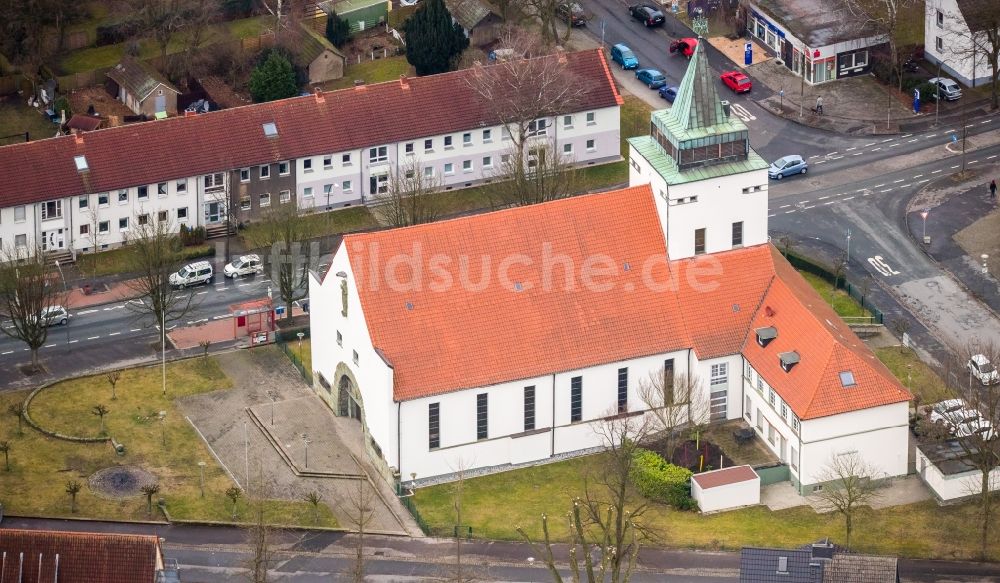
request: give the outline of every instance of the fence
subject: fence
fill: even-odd
[[[753,468],[760,478],[760,484],[763,486],[790,480],[790,476],[789,467],[784,464],[776,464],[771,466],[755,467]]]
[[[407,509],[425,535],[430,535],[430,527],[422,517],[413,500],[413,492],[404,488],[401,483],[397,485],[397,496],[400,501]]]
[[[291,332],[278,330],[275,335],[275,341],[277,345],[286,355],[308,384],[313,386],[313,376],[310,367],[305,366],[298,349],[300,342],[297,333],[303,333],[302,339],[309,339],[309,328],[303,328],[293,333],[294,340],[290,340],[288,337]],[[289,346],[292,342],[296,342],[296,347]]]
[[[812,260],[791,252],[786,252],[785,255],[790,264],[798,270],[807,272],[817,276],[828,282],[836,288],[845,291],[852,298],[860,304],[862,308],[867,309],[872,315],[868,321],[858,321],[852,323],[874,325],[883,323],[883,313],[873,304],[867,296],[870,290],[870,286],[860,286],[849,283],[844,275],[839,275],[827,267]],[[842,318],[850,323],[847,318]]]

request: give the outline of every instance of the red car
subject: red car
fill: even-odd
[[[752,82],[746,75],[738,71],[731,71],[727,72],[724,72],[720,77],[724,84],[737,94],[750,92],[752,88]]]
[[[676,53],[682,54],[687,58],[691,58],[697,46],[698,42],[696,38],[684,38],[670,42],[669,51],[672,55]]]

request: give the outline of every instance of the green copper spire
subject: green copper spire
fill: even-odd
[[[704,47],[706,39],[700,38],[679,88],[676,100],[669,112],[670,125],[684,132],[712,127],[724,124],[728,121],[716,90],[715,80],[710,73]]]

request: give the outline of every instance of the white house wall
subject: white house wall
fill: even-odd
[[[972,470],[956,474],[945,475],[938,468],[918,447],[916,451],[916,468],[921,478],[932,490],[937,498],[944,502],[954,501],[978,494],[981,490],[982,484],[982,473],[977,470]],[[1000,467],[990,471],[989,482],[991,490],[997,490],[1000,486]]]
[[[39,224],[36,205],[28,204],[0,208],[0,245],[6,252],[14,249],[19,236],[23,236],[24,249],[33,249],[36,239],[36,234]],[[17,220],[16,217],[23,212],[23,218]]]
[[[702,360],[697,362],[697,370],[700,392],[698,396],[698,402],[707,403],[707,407],[698,412],[703,414],[703,421],[708,421],[713,403],[716,407],[725,406],[725,419],[735,419],[741,417],[741,408],[742,388],[741,375],[743,358],[738,354],[718,358]],[[726,382],[718,382],[713,386],[711,372],[714,365],[720,365],[725,364],[727,372]],[[719,397],[721,393],[725,393],[725,398]],[[713,394],[718,396],[713,399]]]
[[[731,484],[726,484],[706,489],[701,488],[696,479],[692,481],[692,497],[698,504],[701,512],[712,512],[760,504],[760,478]]]
[[[952,76],[957,82],[970,86],[988,83],[992,72],[985,54],[972,52],[972,38],[968,26],[955,0],[929,0],[926,4],[925,19],[924,56],[933,65],[941,65],[942,76]],[[937,21],[938,10],[942,13],[943,21],[940,26]],[[983,41],[984,46],[989,47],[989,42]],[[941,48],[937,47],[939,38],[941,43]]]

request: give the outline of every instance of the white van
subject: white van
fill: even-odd
[[[186,265],[177,272],[170,275],[169,280],[170,284],[177,287],[187,287],[211,282],[214,274],[212,266],[208,261],[200,261]]]

